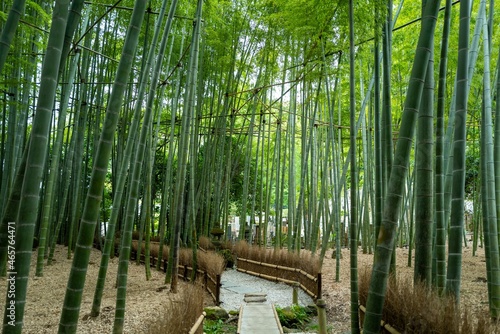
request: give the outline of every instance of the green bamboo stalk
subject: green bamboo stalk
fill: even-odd
[[[16,133],[17,133],[17,139],[15,140],[17,153],[16,151],[15,156],[18,158],[15,164],[16,172],[19,168],[23,156],[24,146],[26,141],[26,137],[29,113],[30,91],[35,85],[32,78],[36,77],[36,64],[37,58],[35,55],[38,51],[38,46],[36,42],[38,37],[36,33],[33,33],[31,40],[31,50],[32,54],[29,58],[29,64],[25,71],[23,76],[26,83],[32,83],[30,84],[24,84],[23,87],[21,107],[25,110],[21,113],[22,117],[18,117],[18,121]]]
[[[174,141],[176,117],[179,102],[179,98],[181,94],[181,71],[177,71],[177,75],[176,86],[174,90],[174,95],[172,101],[170,125],[170,129],[169,150],[166,169],[167,176],[165,182],[166,182],[165,187],[169,187],[164,189],[165,194],[172,193],[166,200],[170,201],[169,205],[170,209],[169,219],[170,221],[168,232],[168,238],[170,241],[170,250],[172,249],[174,229],[175,225],[172,220],[173,216],[173,189],[171,180],[173,179],[173,163],[176,151],[178,151],[178,141]],[[167,272],[165,278],[165,283],[171,283],[172,276],[174,271],[173,258],[174,253],[170,251],[169,255]],[[182,33],[181,48],[181,50],[184,43],[184,33]]]
[[[40,225],[39,243],[37,261],[36,271],[35,275],[39,277],[43,277],[43,269],[45,253],[45,248],[47,237],[49,222],[52,216],[52,209],[55,197],[55,186],[58,182],[59,170],[59,164],[66,120],[66,113],[69,101],[70,93],[74,83],[77,65],[80,55],[80,50],[77,51],[70,67],[70,72],[68,77],[68,81],[58,117],[57,131],[54,145],[52,151],[49,170],[49,175],[46,187],[44,199],[42,218]]]
[[[17,84],[12,84],[8,94],[9,103],[4,104],[9,106],[8,111],[8,119],[6,140],[1,143],[5,144],[4,155],[4,159],[2,159],[3,165],[2,171],[0,193],[0,213],[1,215],[9,193],[12,191],[12,184],[15,176],[16,148],[16,129],[18,114],[18,93]],[[20,67],[12,68],[12,76],[20,82]],[[16,56],[20,57],[20,48],[17,49]]]
[[[383,30],[383,79],[382,102],[381,128],[382,132],[381,136],[382,152],[381,150],[383,167],[382,182],[382,196],[385,197],[392,168],[393,150],[392,117],[391,93],[392,53],[392,30],[393,26],[392,17],[393,0],[387,0],[386,15]]]
[[[283,96],[285,93],[285,87],[283,83],[281,86],[281,92],[279,100],[280,102],[276,127],[275,145],[276,155],[276,189],[275,200],[276,220],[277,224],[279,221],[280,232],[282,232],[281,226],[283,219],[283,191],[285,183],[284,174],[285,170],[285,164],[281,163],[285,160],[285,152],[282,152],[282,134],[283,128],[282,124],[283,116]],[[285,56],[284,63],[284,68],[288,68],[288,58],[289,57]],[[286,81],[285,80],[286,74],[284,71],[282,74],[282,82]],[[282,238],[281,233],[280,234],[280,241]],[[259,147],[259,143],[257,143],[257,147]]]
[[[61,57],[60,62],[59,73],[61,74],[65,68],[65,64],[70,52],[70,47],[72,44],[73,37],[76,30],[80,22],[81,18],[81,14],[84,4],[84,0],[75,0],[71,1],[71,5],[69,11],[68,18],[68,22],[66,26],[65,33],[65,37]],[[82,26],[87,28],[87,23]],[[80,39],[85,36],[81,36]]]
[[[174,142],[176,115],[178,107],[179,97],[181,94],[181,71],[178,71],[178,77],[176,85],[175,92],[172,103],[170,124],[171,128],[170,132],[169,151],[167,163],[167,174],[166,185],[171,193],[172,193],[169,199],[170,203],[170,215],[169,213],[170,221],[169,232],[168,234],[170,241],[169,245],[170,247],[167,272],[165,278],[165,283],[171,283],[174,271],[174,254],[172,251],[175,224],[173,218],[174,211],[173,206],[174,196],[173,192],[174,188],[172,188],[171,181],[173,177],[173,168],[174,154],[180,150],[178,141]]]
[[[79,101],[76,107],[79,115],[78,126],[74,128],[74,134],[76,138],[74,150],[74,158],[71,185],[71,190],[72,192],[70,202],[71,204],[69,217],[70,217],[68,237],[67,259],[71,259],[76,239],[75,239],[80,219],[81,206],[80,201],[84,194],[82,193],[85,188],[85,180],[82,180],[82,174],[83,170],[81,161],[88,161],[88,159],[84,159],[84,152],[85,128],[89,106],[87,103],[88,93],[87,86],[84,79],[84,83],[80,86],[79,95]],[[85,53],[82,58],[82,70],[81,74],[84,78],[88,76],[89,57],[89,53],[85,51]],[[86,39],[86,46],[89,47],[90,40]]]
[[[357,195],[358,187],[356,153],[357,153],[356,142],[358,132],[356,128],[356,110],[355,77],[354,21],[354,9],[353,0],[349,0],[349,25],[350,61],[349,59],[350,71],[349,79],[350,85],[350,92],[349,96],[350,104],[350,176],[350,217],[349,221],[350,241],[350,271],[351,317],[351,334],[360,334],[359,321],[358,273],[357,266],[358,239],[357,235],[358,221],[358,199]]]
[[[495,175],[495,189],[497,217],[497,225],[500,226],[500,103],[499,99],[500,95],[500,75],[499,71],[500,67],[500,51],[497,63],[496,98],[495,125],[494,147]]]
[[[306,189],[308,185],[307,181],[309,174],[310,167],[308,162],[312,150],[316,117],[317,117],[318,107],[317,102],[313,107],[312,114],[302,117],[303,132],[308,133],[308,136],[302,135],[302,142],[301,171],[300,173],[301,178],[299,195],[297,209],[296,208],[295,235],[295,245],[294,250],[299,253],[302,245],[301,234],[302,226],[304,229],[304,236],[308,235],[308,230],[310,226],[311,215],[308,215],[307,220],[304,219]],[[321,90],[321,77],[317,87],[316,94],[318,96]],[[307,125],[307,119],[309,119],[309,123]],[[308,203],[310,207],[313,203]],[[303,91],[303,96],[306,94]]]
[[[50,244],[50,251],[47,260],[47,265],[51,265],[53,260],[55,250],[61,227],[65,223],[67,218],[65,215],[68,202],[68,198],[70,190],[70,181],[63,185],[62,194],[58,200],[60,204],[58,207],[59,210],[56,215],[56,224],[53,229],[52,236],[49,242]],[[69,144],[64,159],[64,165],[62,169],[62,174],[61,179],[64,180],[71,179],[72,175],[74,159],[73,160],[77,136],[75,135],[69,137],[71,131],[68,130],[66,140]],[[80,109],[76,107],[73,116],[75,123],[72,128],[75,129],[78,125],[79,119],[78,114]],[[70,125],[72,119],[70,117]],[[74,94],[77,94],[76,90]]]
[[[453,182],[451,192],[451,210],[449,234],[448,259],[447,277],[446,284],[446,292],[453,296],[458,304],[460,298],[461,270],[462,256],[462,238],[464,218],[463,216],[464,210],[465,161],[466,122],[468,93],[468,81],[467,71],[469,63],[469,56],[468,52],[469,46],[470,6],[470,1],[464,0],[460,4],[459,51],[458,55],[456,107],[453,147]]]
[[[441,46],[439,72],[438,91],[436,115],[436,145],[435,149],[436,153],[435,172],[435,200],[436,210],[435,214],[436,224],[436,238],[435,247],[436,269],[435,276],[438,293],[442,293],[445,287],[446,259],[446,235],[445,220],[444,193],[444,119],[446,92],[446,87],[448,55],[449,37],[451,21],[451,12],[452,0],[446,0],[445,14],[443,26],[443,32]]]
[[[93,240],[95,225],[98,217],[102,191],[107,171],[108,161],[110,156],[112,143],[126,86],[125,83],[129,76],[135,51],[138,41],[141,24],[143,20],[147,2],[143,0],[136,0],[127,32],[117,72],[106,111],[104,123],[95,157],[88,195],[86,199],[76,247],[65,296],[64,304],[59,325],[59,333],[75,333],[77,326],[83,291],[90,254],[90,250]]]
[[[360,188],[359,184],[361,179],[360,173],[358,173],[358,186],[362,194],[360,199],[358,199],[358,206],[359,210],[358,215],[359,219],[357,223],[362,225],[358,229],[358,235],[361,234],[361,243],[363,254],[368,253],[368,242],[369,214],[369,201],[370,197],[368,188],[370,182],[369,177],[369,160],[367,132],[368,132],[366,119],[369,115],[365,115],[361,120],[361,133],[362,149],[360,153],[360,159],[362,156],[363,166],[363,184]],[[363,72],[359,71],[360,83],[360,91],[364,92],[363,77]],[[362,63],[360,59],[360,66],[358,67],[362,68]],[[361,99],[365,98],[362,92]]]
[[[122,241],[120,252],[117,279],[117,293],[113,333],[117,334],[123,332],[125,316],[126,293],[128,276],[128,267],[130,256],[132,236],[133,225],[137,207],[141,171],[145,152],[147,151],[146,144],[146,137],[150,131],[152,115],[151,108],[147,108],[144,117],[139,139],[136,148],[136,154],[131,166],[131,172],[129,186],[129,190],[126,208],[125,221],[123,226]],[[146,199],[143,207],[147,212],[149,205]],[[142,105],[141,99],[138,99],[136,108]],[[141,249],[138,247],[138,255],[140,258]],[[145,215],[145,212],[141,212],[141,215]]]
[[[457,87],[457,78],[455,77],[454,89],[450,103],[450,107],[447,127],[444,140],[444,152],[450,152],[444,155],[444,170],[445,174],[444,195],[445,219],[445,226],[449,225],[451,205],[453,174],[453,162],[454,158],[453,143],[456,109],[457,98],[456,95],[458,94]],[[467,87],[465,93],[467,95],[469,94],[472,80],[478,58],[479,50],[479,45],[482,29],[482,24],[480,24],[479,13],[477,17],[472,40],[470,44],[468,53],[469,61],[467,69]]]
[[[384,203],[384,213],[374,257],[373,269],[370,284],[363,330],[364,333],[378,333],[380,329],[380,324],[387,285],[391,259],[397,234],[397,227],[399,218],[401,202],[405,184],[417,115],[419,108],[426,74],[432,46],[429,37],[434,33],[440,1],[427,1],[422,19],[421,30],[416,51],[402,117],[400,133],[396,148],[395,160],[389,181],[388,191]]]
[[[172,263],[173,268],[172,272],[171,289],[173,292],[177,292],[178,279],[177,274],[178,270],[177,266],[179,260],[178,256],[181,225],[183,220],[185,207],[184,196],[188,153],[191,124],[195,100],[195,96],[197,81],[197,70],[202,17],[202,0],[198,0],[190,51],[190,55],[184,100],[184,104],[181,130],[178,147],[178,161],[177,176],[174,194],[173,217],[172,221],[175,226],[170,250],[173,254]]]
[[[409,196],[411,196],[412,200],[411,199],[410,218],[409,234],[408,239],[408,257],[407,266],[410,267],[412,266],[412,261],[414,245],[415,244],[414,239],[414,233],[415,215],[413,214],[415,211],[415,202],[416,192],[414,191],[414,187],[412,187]],[[415,173],[415,169],[414,169],[410,178],[413,180],[414,178]],[[408,184],[411,181],[409,180]]]
[[[335,231],[335,240],[336,244],[340,242],[339,229],[339,206],[340,202],[337,197],[339,185],[338,178],[338,168],[339,162],[337,158],[338,156],[336,146],[334,128],[333,126],[334,122],[334,113],[335,99],[331,99],[328,77],[325,76],[325,86],[327,98],[328,112],[328,125],[327,142],[326,155],[332,159],[325,159],[325,164],[324,169],[326,172],[328,164],[333,164],[333,168],[331,170],[330,176],[332,187],[332,201],[334,206],[328,223],[323,231],[323,237],[320,255],[320,263],[322,265],[327,248],[329,239],[334,227],[334,222],[336,222]],[[334,85],[334,94],[337,89],[340,76],[336,75]],[[322,56],[323,62],[326,62],[324,46],[322,42]],[[337,282],[339,278],[339,271],[337,266],[336,275]],[[329,154],[330,149],[329,148],[331,142],[333,157]],[[340,64],[341,60],[341,56],[339,56],[338,64]],[[340,263],[336,261],[336,265],[340,265]],[[289,196],[292,192],[291,190]]]
[[[117,285],[118,289],[115,316],[114,331],[122,331],[123,327],[126,293],[126,286],[130,248],[132,233],[133,220],[135,216],[138,188],[138,178],[140,174],[142,158],[145,150],[144,145],[147,132],[145,127],[149,128],[152,115],[152,100],[155,95],[151,91],[155,91],[160,71],[161,62],[157,62],[151,82],[155,87],[150,89],[150,93],[143,122],[143,128],[140,135],[143,141],[138,143],[144,149],[136,148],[134,160],[130,159],[135,146],[135,136],[137,136],[140,117],[142,110],[142,101],[144,97],[149,72],[155,55],[153,47],[148,53],[146,62],[143,67],[144,71],[142,76],[135,108],[129,132],[129,139],[126,143],[118,178],[112,213],[110,220],[100,267],[98,281],[95,289],[91,315],[95,317],[99,314],[111,250],[114,245],[114,233],[123,197],[123,193],[129,165],[130,163],[130,181],[129,186],[122,238],[122,244],[120,249],[119,270],[121,274],[117,278]],[[177,1],[173,1],[171,5],[167,22],[164,28],[164,34],[158,54],[159,60],[163,55],[167,38],[169,34],[176,7]],[[152,42],[154,46],[159,37],[161,23],[165,14],[167,1],[164,1],[158,17]],[[140,259],[140,245],[137,252]]]
[[[245,232],[247,228],[247,223],[249,228],[251,229],[251,222],[247,222],[247,216],[248,212],[248,204],[247,200],[249,196],[249,185],[250,179],[249,175],[250,171],[250,164],[252,155],[253,139],[255,124],[255,119],[256,111],[257,107],[258,91],[253,95],[254,103],[250,106],[251,110],[251,115],[250,122],[247,134],[247,143],[246,148],[243,185],[242,202],[240,214],[240,229],[238,237],[241,241],[245,239]],[[260,71],[258,76],[260,79]]]
[[[292,240],[292,234],[296,217],[295,209],[297,205],[295,196],[296,194],[296,185],[295,181],[296,175],[295,163],[296,159],[296,131],[297,87],[295,84],[290,91],[290,111],[287,120],[287,134],[289,138],[289,155],[288,178],[288,216],[287,245],[288,251],[292,250],[293,245]],[[295,78],[296,74],[295,67],[291,72],[291,77]],[[295,56],[293,62],[297,63],[297,56]]]
[[[434,54],[432,47],[427,70],[426,79],[423,92],[421,106],[418,116],[415,161],[416,174],[415,197],[415,255],[414,280],[423,282],[426,286],[430,286],[432,281],[432,240],[434,216],[434,204],[433,200],[434,192],[433,172],[434,132]],[[434,45],[434,37],[429,35],[430,45]]]
[[[56,91],[59,62],[63,40],[63,34],[67,21],[69,4],[67,0],[60,0],[55,3],[52,17],[52,21],[46,53],[42,67],[42,72],[40,93],[33,121],[24,179],[20,198],[19,213],[15,222],[16,234],[13,239],[9,239],[9,244],[15,251],[15,263],[8,263],[8,277],[15,282],[16,295],[6,293],[6,298],[3,329],[3,333],[21,333],[24,323],[24,313],[31,260],[33,239],[40,197],[39,193],[46,159],[54,99]],[[15,313],[13,317],[8,309],[13,304],[15,308]]]
[[[308,214],[310,224],[309,231],[306,236],[306,249],[315,252],[318,235],[319,225],[320,221],[318,217],[318,141],[318,128],[316,124],[313,126],[310,138],[311,143],[310,180],[310,184]],[[316,108],[319,114],[321,110],[318,103],[319,99],[316,99]],[[320,82],[321,85],[322,80]]]
[[[20,20],[24,12],[26,0],[14,0],[8,16],[7,20],[4,25],[0,36],[0,74],[1,74],[7,58],[11,43],[14,38],[17,27]]]
[[[189,182],[188,203],[186,213],[186,225],[184,235],[184,245],[191,245],[193,260],[193,269],[192,278],[194,282],[196,276],[197,264],[197,239],[192,239],[197,237],[196,226],[197,213],[201,207],[202,193],[201,185],[204,180],[203,175],[206,174],[202,172],[202,178],[198,178],[196,174],[198,165],[197,164],[198,156],[200,149],[200,130],[202,119],[202,111],[204,92],[204,85],[197,85],[195,101],[197,101],[194,120],[194,128],[191,133],[190,144],[190,159],[189,169],[190,167]],[[197,67],[197,75],[202,79],[205,75],[203,72],[205,46],[206,44],[202,43],[198,56]],[[217,221],[217,225],[220,226],[220,221]],[[212,159],[207,159],[210,164]]]
[[[489,306],[490,314],[493,319],[498,318],[500,310],[500,261],[498,240],[497,213],[495,191],[494,152],[492,110],[492,99],[490,71],[490,43],[488,38],[483,38],[483,45],[484,64],[483,77],[483,103],[481,127],[481,150],[482,169],[481,178],[482,182],[483,224],[485,235],[485,242],[486,264],[488,276],[488,284]],[[488,36],[488,21],[486,15],[486,0],[482,0],[480,6],[480,12],[482,13],[483,27],[483,36]]]
[[[4,212],[2,216],[0,231],[0,271],[0,276],[5,277],[7,273],[8,238],[8,222],[15,222],[18,214],[22,187],[28,151],[27,145],[22,154],[22,161],[19,167],[19,170],[16,174],[13,185],[13,189],[10,193],[6,203]]]

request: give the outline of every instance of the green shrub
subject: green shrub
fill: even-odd
[[[204,321],[203,329],[204,333],[211,334],[220,334],[224,333],[223,328],[224,323],[221,319],[217,320],[208,320],[208,319]]]
[[[282,308],[277,305],[276,309],[281,325],[288,328],[296,328],[300,329],[311,320],[307,307],[303,307],[298,305],[293,305],[290,307]]]
[[[237,329],[235,325],[232,323],[227,323],[220,319],[218,320],[211,320],[205,319],[203,326],[203,332],[206,334],[219,334],[236,333]]]

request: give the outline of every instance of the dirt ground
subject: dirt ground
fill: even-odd
[[[23,333],[57,333],[65,293],[72,261],[67,259],[67,247],[57,246],[54,257],[55,261],[52,266],[45,267],[43,277],[34,277],[37,253],[33,252],[24,321]],[[171,295],[164,285],[164,274],[153,269],[151,271],[152,277],[149,281],[145,279],[145,266],[130,263],[128,277],[127,299],[124,332],[134,334],[148,333],[148,322],[158,317],[168,304]],[[101,306],[101,315],[96,318],[89,317],[99,269],[101,253],[97,250],[93,249],[91,253],[80,313],[80,318],[77,329],[77,333],[94,334],[112,333],[116,301],[116,291],[114,287],[118,264],[118,258],[111,259],[109,265],[105,288]],[[2,278],[0,286],[0,308],[4,310],[6,289],[6,280]]]
[[[66,259],[66,248],[59,246],[55,253],[55,264],[45,268],[45,275],[39,279],[34,277],[36,253],[32,256],[32,264],[25,315],[24,333],[53,333],[57,331],[60,314],[71,264],[71,260]],[[152,280],[145,280],[144,267],[131,264],[129,268],[125,333],[146,333],[148,320],[156,318],[166,306],[171,295],[164,285],[164,274],[152,270]],[[349,250],[343,248],[339,282],[335,282],[335,259],[330,258],[331,250],[325,259],[323,269],[323,297],[327,304],[328,325],[333,329],[333,333],[345,333],[350,331],[350,307]],[[100,251],[93,250],[91,256],[78,327],[78,333],[108,333],[112,331],[116,291],[113,286],[117,267],[117,259],[111,260],[105,291],[103,299],[101,315],[96,320],[89,317],[100,260]],[[473,314],[488,312],[485,258],[483,249],[479,248],[475,257],[472,256],[472,248],[463,248],[463,264],[461,294],[461,304]],[[408,249],[397,249],[397,275],[413,275],[413,268],[407,267]],[[363,254],[360,249],[358,253],[358,266],[360,274],[367,268],[371,268],[373,255]],[[7,284],[6,279],[0,282],[0,295],[5,297]],[[0,308],[4,310],[5,298],[0,297]],[[206,303],[210,304],[209,298],[205,297]]]

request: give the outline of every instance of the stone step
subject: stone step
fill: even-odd
[[[257,297],[244,297],[244,302],[249,303],[262,303],[267,301],[267,298],[265,297],[259,297],[255,296]]]
[[[267,293],[245,293],[244,297],[267,297]]]

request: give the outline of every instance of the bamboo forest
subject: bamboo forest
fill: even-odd
[[[0,289],[4,333],[276,333],[269,328],[247,330],[245,317],[255,297],[267,299],[281,334],[291,326],[284,315],[304,316],[295,331],[313,333],[500,333],[500,119],[500,5],[493,0],[196,0],[1,0],[0,7]],[[228,307],[232,280],[247,292],[259,292],[260,283],[277,282],[263,294],[241,297],[230,320],[211,320],[208,309]],[[293,305],[285,309],[272,300],[271,291],[282,286],[293,290]],[[298,292],[310,299],[308,308],[295,299]],[[245,283],[234,274],[260,281]]]

